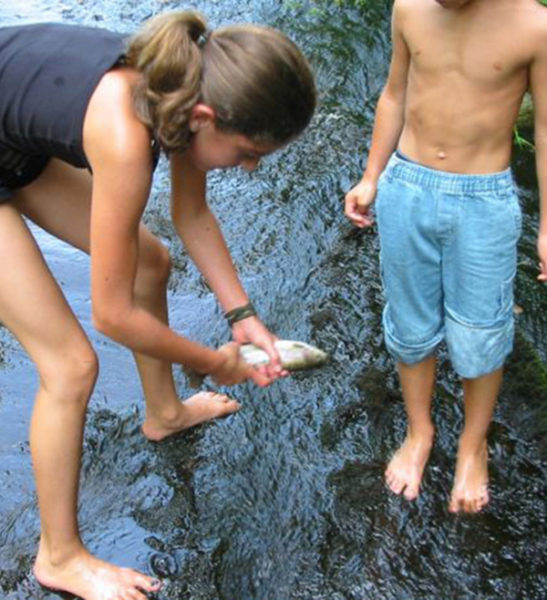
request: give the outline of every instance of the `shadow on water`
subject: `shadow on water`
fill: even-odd
[[[104,558],[160,576],[166,584],[158,599],[239,600],[539,599],[547,596],[545,572],[547,368],[546,290],[535,283],[534,237],[538,219],[538,195],[532,156],[522,149],[514,159],[525,213],[517,289],[520,307],[517,341],[489,438],[493,502],[480,516],[455,518],[446,511],[458,434],[462,421],[460,390],[442,349],[434,405],[437,439],[420,498],[412,504],[388,494],[381,479],[386,460],[404,437],[405,417],[393,365],[383,346],[380,325],[382,299],[378,273],[376,233],[355,231],[343,218],[341,200],[362,167],[376,100],[386,73],[389,51],[389,2],[369,2],[369,9],[343,8],[293,0],[285,2],[188,2],[209,15],[212,24],[251,20],[281,27],[302,45],[314,64],[321,93],[321,107],[304,138],[267,160],[257,173],[212,173],[209,194],[244,282],[266,323],[281,337],[308,340],[329,351],[333,359],[323,370],[295,376],[262,391],[245,385],[231,391],[244,405],[238,414],[153,446],[141,437],[142,399],[129,353],[94,333],[89,320],[88,259],[37,232],[51,265],[99,352],[102,370],[89,412],[86,430],[80,506],[82,534],[90,548]],[[35,376],[20,346],[0,327],[0,592],[6,600],[70,598],[40,588],[30,575],[39,529],[27,438]],[[213,296],[179,246],[169,225],[167,172],[163,163],[157,174],[153,201],[146,215],[147,222],[172,250],[176,268],[170,287],[172,324],[190,337],[217,346],[229,337]],[[52,20],[103,25],[131,31],[150,14],[182,6],[176,1],[0,0],[0,20],[5,23]],[[176,381],[182,396],[190,392],[179,369]]]

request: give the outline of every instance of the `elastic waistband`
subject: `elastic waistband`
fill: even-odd
[[[515,188],[510,168],[500,172],[485,174],[463,174],[446,172],[430,168],[415,162],[399,153],[393,153],[384,172],[387,177],[396,178],[417,185],[426,189],[432,189],[440,192],[457,194],[490,193],[505,193],[510,192]]]

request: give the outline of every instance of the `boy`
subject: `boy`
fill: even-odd
[[[523,95],[529,87],[534,101],[536,157],[541,203],[538,247],[541,281],[547,281],[547,9],[535,0],[395,0],[392,21],[392,58],[387,82],[379,100],[368,161],[362,180],[346,195],[345,214],[358,228],[371,225],[370,207],[375,198],[381,247],[381,263],[386,299],[383,322],[386,345],[397,361],[408,422],[406,439],[386,468],[386,482],[392,491],[410,500],[416,498],[435,434],[429,411],[435,378],[434,348],[445,338],[454,368],[464,381],[465,425],[460,437],[455,476],[449,507],[452,512],[479,512],[488,502],[487,433],[502,379],[502,365],[513,343],[512,289],[521,216],[509,169],[513,129]]]

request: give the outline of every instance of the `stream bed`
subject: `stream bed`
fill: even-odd
[[[383,481],[384,464],[405,436],[405,414],[393,363],[383,345],[380,320],[382,304],[376,231],[357,231],[343,216],[343,195],[361,175],[371,131],[374,107],[386,75],[389,58],[389,1],[371,0],[366,8],[357,8],[358,2],[218,0],[184,3],[162,0],[0,0],[1,24],[60,20],[133,32],[144,19],[160,11],[194,7],[208,16],[211,26],[241,21],[266,23],[282,29],[304,49],[316,71],[321,103],[310,127],[301,139],[269,158],[252,175],[238,170],[213,172],[208,179],[210,203],[219,220],[244,283],[264,322],[281,338],[306,340],[328,351],[332,359],[325,368],[293,376],[262,390],[246,384],[229,390],[243,404],[239,413],[154,445],[142,438],[143,399],[130,353],[93,331],[90,318],[88,257],[34,228],[49,264],[98,351],[101,369],[86,424],[80,499],[80,522],[84,541],[99,557],[155,575],[165,582],[157,600],[539,600],[547,598],[546,554],[547,546],[547,293],[535,280],[538,194],[533,155],[527,148],[515,148],[514,167],[524,212],[524,232],[519,251],[517,339],[490,434],[491,504],[478,516],[453,516],[447,509],[462,411],[460,384],[441,348],[433,411],[438,434],[418,501],[410,503],[388,492]],[[5,600],[54,600],[72,597],[41,588],[30,574],[40,532],[28,441],[28,427],[37,380],[33,367],[17,341],[0,325],[0,597]],[[153,196],[144,218],[170,249],[176,264],[169,288],[171,325],[186,336],[217,347],[230,337],[217,302],[182,249],[170,225],[168,173],[163,159],[156,173]],[[174,367],[181,398],[192,393],[180,368]]]

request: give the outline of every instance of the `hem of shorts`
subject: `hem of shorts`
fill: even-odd
[[[393,334],[384,314],[383,321],[384,338],[386,347],[391,356],[397,361],[407,365],[416,365],[435,353],[437,348],[444,338],[444,332],[438,333],[425,342],[419,343],[412,345],[400,342]]]
[[[452,361],[451,362],[454,370],[460,378],[468,380],[478,379],[479,378],[493,373],[497,371],[504,366],[508,356],[512,353],[513,347],[511,347],[503,356],[500,360],[495,362],[493,367],[480,369],[476,369],[472,371],[465,371],[465,369],[460,369],[456,367]]]
[[[480,331],[481,330],[491,335],[502,334],[502,340],[498,347],[498,351],[490,355],[490,360],[484,360],[482,368],[460,368],[455,360],[451,349],[449,340],[447,339],[449,353],[452,365],[456,373],[461,377],[465,379],[476,379],[494,372],[500,369],[504,364],[507,358],[513,350],[514,344],[514,317],[512,311],[502,319],[489,326],[475,326],[462,323],[447,315],[447,319],[451,320],[455,323],[470,330]]]

